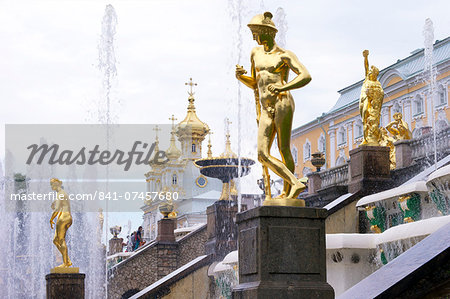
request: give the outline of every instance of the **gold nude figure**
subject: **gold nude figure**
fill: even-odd
[[[272,20],[272,15],[269,11],[263,14],[254,16],[248,25],[252,32],[253,38],[261,47],[255,47],[251,52],[251,76],[245,76],[246,72],[242,66],[236,65],[236,78],[248,87],[254,90],[255,94],[257,112],[258,134],[257,144],[258,160],[263,164],[263,173],[266,191],[265,205],[304,206],[304,200],[295,199],[306,186],[294,176],[295,165],[290,150],[290,143],[292,122],[295,106],[293,98],[289,90],[303,87],[311,81],[311,76],[305,67],[300,63],[295,54],[278,46],[274,40],[277,30]],[[271,198],[268,168],[284,179],[284,190],[278,198]],[[270,154],[270,149],[276,136],[282,160],[281,161]],[[291,81],[287,83],[289,70],[293,71],[297,76]]]
[[[61,268],[68,268],[73,265],[68,255],[68,251],[65,238],[68,229],[72,224],[72,220],[69,197],[65,191],[62,187],[62,181],[53,177],[50,181],[51,189],[57,192],[57,199],[52,204],[53,213],[50,219],[50,223],[51,229],[53,229],[54,223],[54,219],[57,218],[56,223],[56,228],[54,237],[53,242],[62,255],[63,260],[63,264],[59,265],[54,269]]]
[[[386,130],[390,132],[394,137],[397,140],[408,140],[412,138],[412,134],[407,123],[402,119],[402,114],[398,112],[393,114],[394,121],[390,122],[386,127]]]
[[[363,51],[365,71],[365,79],[363,83],[361,91],[359,107],[363,125],[363,140],[360,145],[380,146],[381,134],[379,127],[380,121],[381,108],[384,96],[384,92],[380,83],[377,79],[379,72],[378,68],[372,65],[369,69],[368,57],[369,53],[368,49]]]

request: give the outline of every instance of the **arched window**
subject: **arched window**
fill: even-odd
[[[391,110],[392,115],[390,116],[392,117],[393,114],[398,113],[403,113],[402,111],[402,107],[396,102],[393,106]]]
[[[307,139],[303,147],[303,160],[306,161],[310,159],[311,157],[311,144],[308,139]]]
[[[354,135],[355,137],[353,138],[358,139],[363,137],[363,125],[361,120],[358,120],[355,124],[355,128],[354,132],[355,131]]]
[[[312,173],[312,169],[308,167],[304,167],[302,173],[303,177],[305,177],[308,175],[306,174]]]
[[[296,166],[298,163],[298,151],[296,147],[294,146],[293,145],[291,152],[293,159],[293,160]]]
[[[341,156],[339,156],[336,161],[336,166],[338,166],[342,165],[346,163],[346,161],[345,157]]]
[[[177,176],[178,175],[174,174],[172,176],[172,184],[175,185],[177,184]]]
[[[326,142],[325,138],[323,134],[322,133],[318,140],[318,150],[323,153],[325,153]]]
[[[413,103],[413,112],[414,116],[416,116],[420,115],[424,113],[424,103],[423,99],[420,95],[416,95],[416,96]]]
[[[338,141],[338,146],[340,146],[345,145],[347,140],[347,136],[345,135],[347,135],[346,131],[344,127],[341,127],[338,131],[338,137],[337,135]]]
[[[192,152],[195,153],[196,151],[196,144],[194,143],[192,143]]]
[[[446,90],[442,84],[441,83],[438,87],[437,92],[438,93],[436,106],[442,106],[447,104],[447,94]]]

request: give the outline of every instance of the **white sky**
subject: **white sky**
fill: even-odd
[[[381,69],[409,55],[414,49],[423,47],[422,29],[426,17],[433,19],[436,39],[444,39],[450,34],[449,1],[299,1],[242,1],[242,53],[239,61],[237,23],[230,18],[237,13],[229,7],[237,1],[202,0],[126,1],[3,1],[0,5],[0,124],[15,123],[79,123],[94,122],[88,115],[97,109],[101,88],[101,76],[98,68],[98,44],[105,5],[111,3],[116,9],[118,20],[116,39],[117,80],[114,86],[112,107],[120,123],[168,123],[172,113],[180,120],[185,116],[187,104],[187,88],[183,85],[191,76],[198,85],[195,89],[197,114],[215,133],[212,137],[214,154],[223,150],[224,117],[229,116],[233,122],[232,136],[233,147],[237,153],[237,81],[234,76],[234,65],[239,62],[248,70],[250,50],[255,44],[246,24],[254,14],[269,10],[274,14],[279,6],[285,10],[287,23],[286,48],[294,52],[312,75],[313,81],[303,89],[292,92],[296,103],[294,128],[312,120],[332,107],[338,98],[337,91],[361,79],[363,74],[362,50],[370,49],[369,61]],[[255,111],[252,90],[242,87],[241,131],[243,155],[250,155],[254,150]],[[4,131],[0,129],[0,140],[3,145]],[[0,156],[5,154],[1,145]]]

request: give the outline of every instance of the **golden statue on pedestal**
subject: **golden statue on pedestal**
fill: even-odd
[[[306,205],[303,200],[296,199],[299,194],[306,186],[293,175],[295,166],[290,149],[290,143],[292,122],[295,105],[289,90],[303,87],[311,81],[311,76],[305,67],[300,63],[295,54],[278,46],[274,40],[277,30],[272,20],[273,15],[268,11],[263,14],[254,16],[248,25],[252,32],[253,38],[261,47],[255,47],[251,53],[251,76],[245,76],[246,72],[242,66],[236,65],[236,78],[248,87],[254,90],[257,110],[258,136],[257,144],[259,161],[262,163],[266,198],[263,205],[302,206]],[[284,188],[279,197],[271,199],[270,182],[268,168],[284,179]],[[276,135],[282,161],[270,155],[270,149]],[[291,81],[287,83],[289,70],[293,71],[297,76]]]
[[[363,51],[365,71],[365,79],[361,91],[359,107],[363,125],[363,140],[360,145],[378,146],[380,145],[381,133],[379,128],[381,108],[384,96],[384,92],[380,83],[377,79],[379,72],[378,68],[374,66],[369,67],[368,57],[369,53],[368,49]]]
[[[398,112],[393,114],[394,121],[390,122],[386,127],[386,130],[390,132],[394,137],[397,140],[408,140],[412,138],[412,134],[407,123],[402,119],[402,114]]]
[[[79,269],[75,267],[71,268],[72,263],[68,255],[68,251],[65,239],[68,228],[72,225],[72,218],[71,214],[69,197],[62,187],[62,181],[56,178],[52,178],[50,181],[51,189],[57,192],[57,198],[52,204],[53,213],[50,219],[50,223],[51,229],[53,229],[54,219],[57,218],[56,223],[56,228],[54,237],[53,242],[62,255],[63,260],[63,264],[51,269],[51,273],[78,273]]]
[[[383,127],[381,127],[380,130],[381,137],[380,140],[380,145],[383,146],[389,147],[390,151],[389,157],[390,161],[390,169],[392,170],[396,168],[396,158],[394,142],[396,141],[394,138],[388,135],[388,131]]]

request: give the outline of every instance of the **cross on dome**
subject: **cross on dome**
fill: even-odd
[[[188,93],[191,97],[192,96],[194,95],[193,86],[197,86],[197,83],[194,83],[192,79],[191,77],[189,80],[190,81],[184,84],[190,86],[190,91],[188,91]]]

